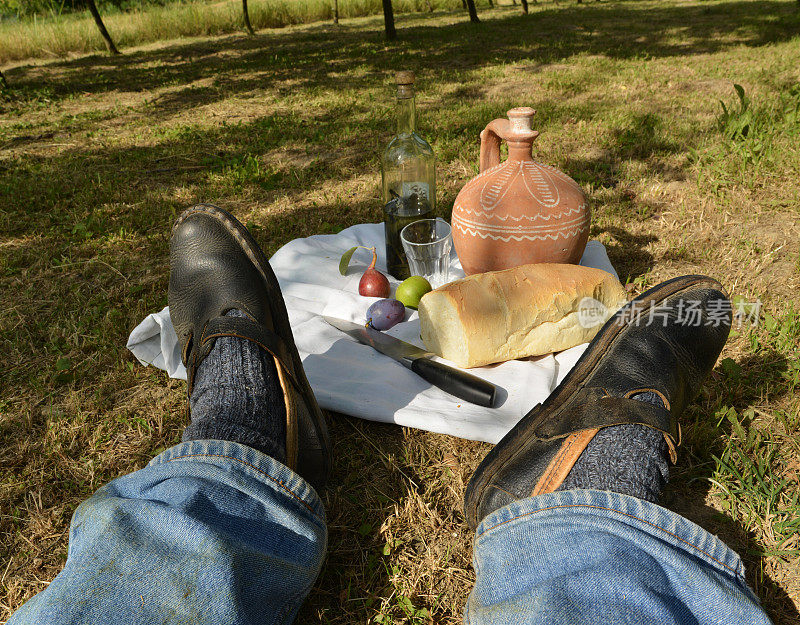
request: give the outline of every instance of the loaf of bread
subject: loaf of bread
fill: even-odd
[[[450,283],[423,296],[418,308],[421,325],[421,337],[427,349],[462,367],[474,367],[563,350],[591,340],[605,321],[624,305],[626,298],[625,289],[615,277],[603,270],[567,264],[529,264],[505,270],[476,274]]]

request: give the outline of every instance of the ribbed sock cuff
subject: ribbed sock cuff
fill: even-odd
[[[642,425],[627,424],[602,428],[589,443],[562,484],[557,490],[586,489],[612,491],[632,496],[655,503],[658,499],[669,478],[668,448],[662,432]],[[661,400],[655,393],[647,392],[636,395],[632,398],[664,407]]]
[[[280,461],[285,461],[286,414],[284,398],[273,356],[251,341],[234,337],[221,337],[216,339],[214,347],[198,368],[190,401],[191,421],[183,433],[182,441],[209,439],[233,441],[252,447]],[[231,310],[226,316],[246,317],[241,311]]]

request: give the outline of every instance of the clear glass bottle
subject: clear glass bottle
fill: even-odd
[[[434,216],[436,196],[435,173],[435,158],[432,148],[416,131],[416,110],[415,106],[414,73],[410,71],[401,71],[396,74],[397,92],[397,135],[391,140],[382,157],[382,182],[387,260],[389,273],[400,280],[409,277],[409,268],[400,239],[400,232],[404,226],[419,219]]]

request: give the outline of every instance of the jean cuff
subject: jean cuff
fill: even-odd
[[[196,462],[214,465],[232,472],[237,472],[260,482],[273,490],[279,495],[292,499],[316,517],[321,523],[325,523],[324,507],[318,495],[311,485],[296,473],[277,460],[257,450],[236,442],[219,440],[193,440],[180,443],[166,450],[151,460],[149,465],[154,465],[172,462]]]
[[[481,542],[490,538],[494,533],[511,529],[515,526],[547,520],[563,518],[565,523],[578,520],[582,517],[589,521],[593,518],[599,523],[619,523],[652,536],[704,561],[724,574],[735,577],[746,587],[744,568],[739,556],[718,538],[687,519],[656,504],[611,491],[582,490],[566,490],[532,497],[514,502],[487,515],[477,527],[475,548],[478,549]]]

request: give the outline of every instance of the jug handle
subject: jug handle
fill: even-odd
[[[481,173],[488,169],[497,165],[500,163],[500,146],[501,140],[505,140],[508,132],[510,123],[508,119],[501,118],[491,121],[480,134],[481,144],[480,151],[479,172]]]

